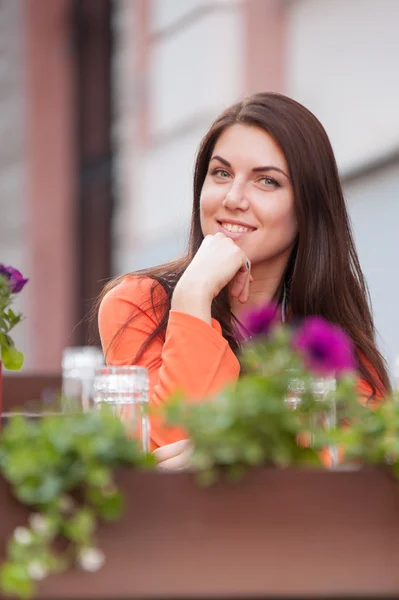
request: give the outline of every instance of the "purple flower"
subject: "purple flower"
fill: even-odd
[[[305,363],[310,370],[320,375],[336,374],[337,375],[344,372],[354,370],[356,367],[352,343],[346,334],[338,327],[331,324],[321,317],[311,317],[306,319],[304,323],[293,336],[293,345],[295,349],[299,351],[303,358]]]
[[[10,288],[12,293],[17,293],[21,291],[26,283],[27,283],[28,279],[23,278],[22,274],[16,269],[10,266],[7,267],[1,264],[0,265],[0,275],[4,276],[7,280],[7,282]]]
[[[243,323],[248,332],[252,336],[257,336],[262,335],[267,336],[275,322],[278,307],[274,304],[269,304],[267,305],[253,310],[246,313],[243,319]]]

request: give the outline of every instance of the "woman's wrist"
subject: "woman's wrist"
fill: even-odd
[[[212,323],[211,316],[212,295],[202,288],[201,290],[198,285],[186,285],[180,280],[175,289],[172,298],[171,305],[171,309],[177,311],[192,315],[210,324]]]

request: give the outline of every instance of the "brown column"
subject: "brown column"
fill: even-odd
[[[26,240],[29,249],[30,265],[27,276],[31,279],[26,289],[29,294],[26,326],[30,337],[30,355],[27,365],[29,369],[48,372],[60,370],[62,348],[73,343],[71,335],[75,321],[74,309],[75,287],[74,192],[75,172],[74,163],[75,129],[73,91],[72,4],[72,0],[26,0],[26,87],[28,179],[27,193]]]
[[[285,30],[286,25],[285,16],[285,0],[245,0],[244,9],[245,31],[245,43],[244,90],[246,94],[264,91],[271,91],[284,93],[285,85],[285,45],[286,41]]]

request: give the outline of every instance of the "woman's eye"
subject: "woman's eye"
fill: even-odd
[[[270,186],[275,187],[280,187],[280,185],[274,178],[267,176],[263,176],[265,177],[261,177],[258,181],[262,182],[265,186],[270,187]]]
[[[218,177],[222,179],[227,179],[230,175],[227,171],[223,169],[217,168],[218,169],[214,169],[211,173],[212,175],[216,175]]]

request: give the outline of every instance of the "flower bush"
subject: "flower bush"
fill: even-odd
[[[86,413],[46,416],[41,419],[30,420],[21,416],[13,416],[0,436],[0,471],[9,483],[16,498],[33,509],[28,522],[16,528],[8,543],[7,557],[0,570],[0,589],[5,593],[24,598],[34,596],[35,584],[51,574],[63,572],[74,564],[84,571],[98,571],[106,559],[102,551],[96,544],[96,531],[99,520],[108,521],[117,520],[123,512],[123,497],[115,482],[114,474],[116,469],[123,467],[153,468],[156,462],[152,456],[141,453],[135,441],[128,438],[122,422],[109,411],[104,409]],[[57,546],[57,541],[68,542]]]
[[[346,420],[364,410],[357,401],[354,349],[348,337],[337,327],[318,317],[305,318],[298,326],[292,327],[278,323],[276,306],[261,307],[247,314],[242,321],[249,336],[240,356],[243,374],[235,386],[224,390],[209,402],[192,404],[186,403],[182,397],[176,398],[167,408],[167,416],[170,423],[185,428],[188,436],[194,441],[193,467],[198,469],[201,483],[209,483],[225,472],[236,479],[249,467],[269,464],[281,467],[296,465],[322,465],[322,451],[338,439],[338,428],[334,427],[342,419]],[[325,426],[331,415],[329,427]]]
[[[15,314],[11,308],[15,295],[21,292],[28,280],[22,276],[20,272],[12,267],[0,264],[0,357],[5,367],[11,370],[19,370],[23,364],[23,353],[17,350],[10,335],[10,331],[22,320],[22,313]]]
[[[343,457],[377,465],[388,465],[399,478],[399,402],[393,398],[384,402],[374,411],[362,406],[357,399],[354,349],[349,339],[340,329],[318,317],[307,318],[294,327],[279,324],[275,305],[251,311],[243,321],[249,337],[241,353],[242,375],[235,386],[228,387],[211,400],[192,404],[179,394],[163,409],[169,424],[183,426],[193,443],[192,467],[196,470],[199,483],[208,485],[223,475],[237,481],[247,469],[265,466],[282,468],[299,466],[324,467],[323,451],[341,448]],[[19,500],[33,509],[29,521],[16,528],[8,544],[7,557],[0,571],[0,588],[6,593],[27,599],[35,593],[35,583],[75,565],[86,571],[96,572],[107,559],[96,543],[97,521],[118,519],[123,511],[123,499],[115,484],[114,471],[122,466],[154,468],[154,456],[140,454],[133,441],[128,439],[121,421],[105,411],[63,416],[47,416],[35,422],[22,417],[13,417],[0,438],[0,471]],[[57,543],[60,539],[67,542],[67,551],[60,553]]]

